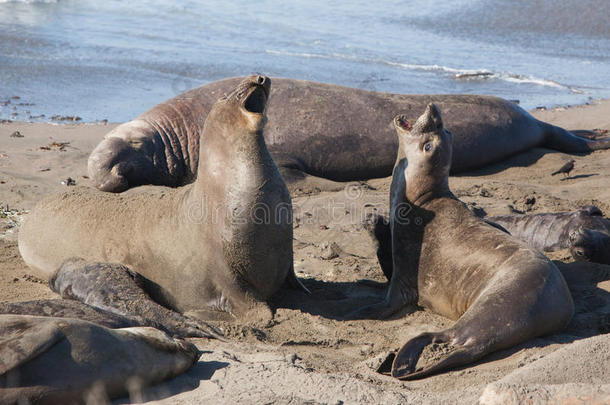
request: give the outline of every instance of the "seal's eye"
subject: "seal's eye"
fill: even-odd
[[[424,145],[424,149],[426,152],[430,152],[432,149],[432,144],[429,142]]]
[[[580,250],[576,250],[576,255],[580,256],[584,256],[584,251]]]

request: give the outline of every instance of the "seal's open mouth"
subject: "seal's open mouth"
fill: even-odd
[[[244,107],[248,112],[262,114],[264,113],[268,95],[264,86],[256,85],[247,97],[244,103]]]
[[[405,130],[411,130],[413,127],[408,121],[406,116],[404,115],[397,115],[394,119],[395,125]]]

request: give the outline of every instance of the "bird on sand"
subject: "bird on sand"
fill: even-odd
[[[575,160],[571,159],[563,165],[560,169],[552,173],[553,176],[561,173],[565,174],[565,177],[569,176],[569,173],[573,170],[574,166]]]

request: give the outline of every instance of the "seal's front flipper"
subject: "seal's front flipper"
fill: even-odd
[[[311,292],[302,282],[296,275],[294,271],[294,269],[291,265],[291,268],[286,278],[285,283],[284,283],[286,288],[287,287],[291,289],[298,290],[305,292],[307,294],[311,294]]]
[[[190,318],[164,307],[153,301],[150,297],[138,284],[137,280],[139,276],[120,264],[88,262],[82,259],[68,259],[61,265],[59,269],[49,282],[52,289],[64,298],[77,300],[94,307],[102,310],[136,319],[142,325],[155,327],[175,336],[186,337],[195,337],[222,338],[222,333],[212,326],[204,322]]]
[[[401,308],[404,304],[398,305],[394,304],[386,299],[383,300],[377,303],[365,306],[358,309],[348,314],[343,318],[346,320],[379,319],[385,319],[389,317]]]
[[[571,133],[579,137],[588,139],[592,140],[596,140],[604,135],[599,131],[591,130],[570,130]]]
[[[392,247],[391,230],[389,220],[386,216],[378,214],[368,214],[362,225],[368,232],[375,245],[378,261],[383,272],[387,279],[391,280],[393,269]]]
[[[474,348],[468,348],[461,345],[455,345],[451,343],[451,338],[446,334],[442,332],[440,333],[424,333],[408,341],[398,352],[392,362],[391,375],[396,378],[402,380],[410,380],[422,378],[438,372],[474,361],[480,357],[480,351]]]
[[[391,282],[388,290],[385,299],[377,303],[363,307],[350,313],[343,318],[348,319],[386,319],[399,310],[407,305],[416,304],[418,299],[418,294],[417,289],[408,286],[404,283],[399,282],[395,283]]]
[[[345,189],[345,183],[333,181],[328,179],[311,175],[297,168],[281,166],[279,163],[278,168],[282,177],[285,182],[287,187],[292,195],[308,194],[321,192],[322,191],[339,191]]]

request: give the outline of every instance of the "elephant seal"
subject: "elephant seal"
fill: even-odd
[[[570,249],[575,260],[589,261],[606,264],[610,264],[607,252],[607,241],[610,237],[610,220],[604,218],[600,208],[593,206],[586,206],[577,211],[571,212],[543,213],[526,215],[511,215],[486,217],[486,219],[502,226],[514,236],[526,242],[531,246],[542,251],[556,251],[562,249]]]
[[[39,316],[77,319],[89,322],[109,328],[115,329],[139,326],[149,326],[140,324],[134,319],[104,311],[75,300],[63,299],[42,299],[20,302],[0,302],[0,314],[23,315]]]
[[[44,199],[30,212],[19,232],[19,250],[25,261],[39,277],[50,279],[65,260],[72,257],[80,257],[89,262],[110,262],[124,265],[144,278],[147,291],[154,300],[179,312],[202,319],[213,318],[222,312],[237,316],[258,308],[261,315],[270,316],[270,311],[265,301],[286,282],[294,286],[299,285],[293,269],[291,198],[285,184],[265,145],[263,130],[266,119],[264,114],[271,81],[265,76],[250,76],[242,81],[233,92],[217,101],[207,118],[203,131],[197,181],[187,186],[176,189],[145,190],[127,195],[104,193],[92,189],[76,187],[68,192]]]
[[[0,315],[0,403],[5,404],[21,404],[25,403],[60,404],[101,403],[105,400],[124,396],[139,388],[157,383],[185,372],[199,359],[199,351],[194,345],[178,339],[174,339],[153,328],[141,327],[114,330],[76,319],[14,315]]]
[[[110,328],[121,328],[137,326],[147,326],[159,329],[173,336],[182,337],[202,337],[223,339],[222,333],[213,327],[199,320],[187,317],[164,307],[153,301],[145,291],[145,283],[137,273],[130,272],[126,267],[119,264],[86,262],[82,259],[73,258],[65,261],[49,282],[51,289],[65,299],[53,299],[8,303],[0,303],[0,314],[12,314],[49,316],[80,319]]]
[[[336,189],[342,186],[333,182],[359,180],[389,176],[392,172],[397,144],[392,125],[378,124],[389,123],[397,112],[403,112],[408,119],[415,120],[428,103],[435,103],[443,109],[455,138],[452,169],[454,173],[481,167],[534,147],[545,147],[570,153],[583,152],[610,147],[610,139],[590,140],[538,120],[512,102],[495,97],[472,95],[410,95],[383,93],[300,80],[274,78],[274,87],[270,101],[269,122],[265,135],[267,145],[285,180],[293,190],[299,188]],[[88,165],[89,175],[96,187],[104,191],[119,192],[138,185],[147,184],[178,186],[192,182],[196,176],[200,155],[199,141],[206,118],[217,98],[233,89],[243,78],[231,78],[206,84],[159,104],[135,119],[112,129],[90,155]]]
[[[378,303],[359,309],[348,318],[385,318],[405,306],[416,303],[444,316],[457,320],[451,328],[440,332],[424,333],[408,341],[396,354],[391,367],[391,375],[404,380],[421,378],[440,371],[472,362],[493,351],[510,347],[534,337],[559,331],[570,321],[574,310],[571,296],[562,275],[550,260],[521,241],[479,219],[449,190],[448,181],[452,150],[452,134],[444,128],[438,107],[431,103],[411,129],[406,116],[398,115],[394,121],[400,144],[390,193],[393,271],[385,299]]]
[[[571,232],[569,237],[570,251],[574,259],[578,261],[587,261],[604,264],[610,264],[610,233],[582,227]]]

